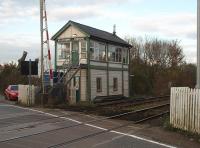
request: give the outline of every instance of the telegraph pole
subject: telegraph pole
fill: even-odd
[[[200,1],[198,0],[197,1],[197,79],[196,86],[199,90],[200,88]]]
[[[42,83],[41,81],[42,95],[43,93],[42,98],[45,93],[44,82],[44,63],[43,48],[43,41],[44,43],[43,39],[44,41],[43,36],[43,15],[44,1],[42,0],[40,0],[40,24],[41,38],[41,79]]]

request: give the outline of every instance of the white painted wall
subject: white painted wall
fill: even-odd
[[[86,69],[82,69],[81,72],[81,76],[80,80],[81,86],[80,84],[81,90],[80,94],[81,98],[81,101],[87,101],[88,100],[87,95],[87,70]]]
[[[96,96],[107,96],[107,71],[105,70],[97,70],[91,69],[91,97],[92,101]],[[98,77],[102,78],[102,92],[97,92],[96,83],[96,78]]]
[[[130,67],[126,64],[123,64],[123,68],[129,69],[128,68]]]
[[[122,93],[122,71],[109,71],[109,95],[121,95]],[[117,78],[118,80],[118,90],[116,91],[113,90],[113,78]]]
[[[114,68],[122,68],[122,63],[116,63],[110,62],[109,65],[109,67]]]
[[[128,75],[128,71],[124,71],[123,74],[124,72],[124,82],[123,80],[124,86],[124,96],[129,97],[129,82]]]
[[[76,35],[76,37],[86,37],[86,34],[85,34],[78,29],[78,28],[74,26],[71,26],[65,30],[58,38],[59,39],[68,38],[72,38],[75,33]]]
[[[87,99],[87,76],[86,78],[87,71],[86,69],[82,69],[74,76],[79,76],[80,78],[80,86],[79,84],[80,92],[80,101],[86,101]],[[74,85],[74,78],[72,78],[71,83],[68,87],[68,88],[70,91],[70,103],[72,103],[72,104],[76,102],[76,87]],[[76,71],[74,70],[69,71],[73,74]]]
[[[129,88],[128,75],[128,71],[124,71],[124,81],[122,82],[122,71],[109,71],[109,95],[122,95],[122,83],[125,83],[124,84],[124,96],[129,97]],[[91,96],[92,100],[97,96],[107,96],[107,71],[105,70],[97,70],[91,69]],[[102,79],[102,92],[97,92],[96,85],[96,79],[97,77],[101,77]],[[118,90],[116,91],[114,91],[113,87],[113,79],[116,78],[118,79]]]

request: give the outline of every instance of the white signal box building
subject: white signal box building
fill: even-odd
[[[122,97],[129,97],[129,56],[131,45],[116,35],[115,31],[111,33],[91,27],[76,22],[70,21],[60,29],[52,38],[55,42],[55,70],[63,72],[63,83],[65,84],[67,91],[67,99],[71,102],[88,101],[92,101],[97,98]]]

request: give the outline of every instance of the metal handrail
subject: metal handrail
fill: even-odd
[[[79,57],[79,59],[75,65],[77,65],[75,66],[79,65],[77,68],[77,71],[74,72],[69,79],[70,80],[67,80],[66,84],[68,84],[68,82],[73,78],[74,74],[76,74],[78,71],[80,67],[80,64],[79,64],[81,59],[81,57]],[[70,69],[73,67],[73,63],[72,66],[71,65]],[[64,76],[64,75],[63,74],[63,76]]]
[[[63,65],[67,65],[65,71],[63,73],[62,77],[60,77],[57,83],[59,84],[61,81],[62,79],[63,81],[63,79],[74,65],[79,65],[81,59],[83,58],[79,57],[79,59],[76,64],[72,64],[71,56],[69,55],[67,59],[64,61],[62,65],[65,66]],[[73,77],[73,74],[72,75]],[[58,79],[58,76],[57,77]],[[70,79],[71,81],[71,78]]]
[[[70,62],[71,62],[70,58],[70,54],[65,60],[62,65],[64,66],[65,65],[69,65],[67,66],[66,66],[67,67],[62,69],[68,69]],[[61,79],[64,78],[59,76],[61,75],[56,76],[58,77],[54,77],[57,78]],[[67,71],[65,70],[63,73],[65,73]]]

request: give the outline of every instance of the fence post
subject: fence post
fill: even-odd
[[[198,89],[198,95],[197,99],[198,97],[197,102],[197,114],[198,112],[197,119],[198,123],[197,127],[197,131],[200,135],[200,89]]]
[[[171,87],[170,96],[170,124],[173,125],[173,105],[174,105],[173,101],[174,93],[173,94],[174,89],[175,88]]]

